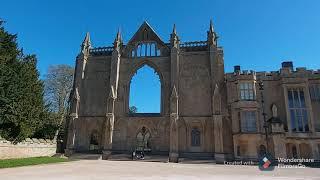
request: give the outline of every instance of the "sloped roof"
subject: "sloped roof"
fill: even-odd
[[[164,43],[161,39],[149,24],[145,21],[143,23],[136,32],[130,40],[129,40],[128,44],[135,44],[136,42],[147,41],[154,41],[158,43],[159,44],[164,45]]]

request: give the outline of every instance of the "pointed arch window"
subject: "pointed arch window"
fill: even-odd
[[[150,48],[150,52],[151,56],[156,56],[156,47],[155,43],[151,43]],[[159,53],[159,55],[160,55],[160,54]]]
[[[140,43],[133,49],[132,50],[130,54],[132,58],[139,57],[146,57],[161,56],[161,52],[159,48],[158,47],[156,42],[143,42],[145,43]]]
[[[200,146],[200,132],[198,128],[193,128],[191,132],[191,145],[194,146]]]
[[[159,115],[161,111],[161,80],[160,76],[156,70],[152,66],[145,64],[141,66],[131,78],[129,88],[129,104],[128,108],[135,107],[137,108],[137,112],[129,114],[133,116],[146,113],[148,114]]]

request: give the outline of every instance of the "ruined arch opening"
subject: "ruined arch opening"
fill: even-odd
[[[152,151],[151,150],[151,145],[150,141],[151,137],[151,133],[150,133],[149,129],[144,126],[138,131],[138,132],[136,136],[136,147],[135,149],[139,151],[148,152]]]
[[[159,116],[161,112],[161,91],[162,87],[161,78],[159,74],[156,69],[148,64],[144,64],[139,67],[131,77],[129,88],[129,109],[128,111],[130,116],[150,115],[155,116]]]
[[[93,130],[90,135],[89,140],[90,140],[89,145],[89,150],[91,151],[95,151],[99,149],[99,141],[98,132],[97,130]]]

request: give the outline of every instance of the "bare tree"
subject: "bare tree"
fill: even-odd
[[[68,107],[68,101],[70,93],[72,89],[73,82],[74,68],[68,65],[67,65],[61,64],[63,65],[55,65],[49,66],[44,83],[45,85],[45,98],[47,103],[52,111],[56,113],[58,118],[57,120],[60,127],[61,127],[66,115]],[[57,137],[59,133],[59,129],[58,129],[55,134],[54,139],[56,140]]]

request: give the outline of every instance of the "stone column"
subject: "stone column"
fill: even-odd
[[[114,126],[114,114],[112,113],[108,113],[106,117],[106,119],[104,125],[105,132],[104,137],[105,137],[104,139],[103,152],[102,159],[106,160],[109,159],[110,156],[112,152],[112,141]]]
[[[106,160],[107,158],[108,160],[112,152],[112,147],[114,124],[114,118],[115,120],[114,111],[114,107],[116,96],[113,86],[111,86],[109,96],[107,102],[107,112],[105,121],[103,126],[104,131],[103,142],[103,151],[102,159]]]
[[[89,33],[87,33],[85,38],[81,46],[81,51],[77,57],[76,62],[74,76],[73,88],[71,93],[70,96],[70,105],[69,112],[70,112],[69,116],[69,120],[70,120],[67,128],[68,132],[67,133],[67,143],[65,151],[65,156],[70,156],[75,150],[76,127],[76,124],[79,118],[78,118],[80,111],[80,99],[81,87],[83,86],[82,82],[85,77],[86,66],[88,58],[90,54],[91,42]]]
[[[216,162],[217,163],[222,163],[225,161],[226,157],[225,152],[224,154],[223,135],[223,119],[221,105],[221,96],[219,88],[217,84],[215,84],[215,87],[213,92],[212,101],[212,111],[213,113],[212,118],[214,126],[213,129],[214,138],[213,136],[214,144],[214,154]]]
[[[175,86],[173,86],[172,95],[171,93],[170,114],[170,144],[169,161],[172,162],[178,162],[179,154],[178,145],[179,147],[178,140],[178,118],[179,118],[178,113],[178,95]]]
[[[179,154],[178,145],[179,147],[178,141],[179,137],[178,136],[178,126],[179,110],[178,105],[179,79],[179,73],[180,65],[179,60],[180,46],[180,42],[179,38],[177,34],[175,25],[174,24],[173,30],[170,37],[171,51],[171,60],[170,58],[171,64],[171,86],[172,90],[170,98],[170,144],[169,161],[177,163],[178,162]]]
[[[69,119],[69,123],[67,129],[67,143],[65,151],[65,155],[67,156],[71,156],[71,154],[73,154],[75,150],[75,146],[76,130],[76,124],[78,120],[78,117],[80,105],[80,97],[77,86],[72,92],[71,95],[71,101]]]
[[[121,55],[121,48],[123,43],[122,40],[121,36],[120,31],[118,31],[114,43],[114,49],[112,53],[110,69],[110,88],[109,95],[107,99],[107,112],[105,121],[104,126],[104,130],[103,147],[103,151],[102,159],[106,160],[110,158],[112,151],[113,134],[115,117],[115,101],[117,97],[120,73]]]
[[[170,147],[169,158],[169,162],[173,162],[177,163],[178,161],[179,156],[178,145],[178,125],[177,120],[178,122],[178,116],[175,114],[171,114],[170,119],[171,124],[170,129]]]
[[[217,163],[224,163],[224,162],[226,159],[226,154],[224,153],[223,142],[223,128],[222,115],[213,115],[214,127],[214,154],[216,162]]]
[[[67,148],[65,150],[65,156],[69,157],[70,156],[74,153],[75,145],[76,128],[75,125],[76,127],[76,121],[78,118],[73,116],[69,116],[69,121],[67,137]]]
[[[287,157],[286,148],[285,135],[284,126],[280,119],[278,117],[278,111],[276,106],[274,104],[272,107],[272,119],[270,120],[271,124],[271,133],[272,131],[271,138],[272,142],[273,140],[273,145],[274,157],[275,159],[280,158],[285,158]],[[268,151],[272,151],[271,147],[269,147]]]
[[[70,95],[70,104],[69,113],[70,111],[69,117],[69,121],[70,119],[67,129],[67,143],[65,151],[65,156],[70,156],[75,150],[76,127],[76,123],[79,119],[78,116],[80,112],[80,99],[81,87],[83,86],[82,82],[84,78],[85,74],[86,66],[91,47],[90,36],[88,32],[81,46],[81,51],[77,57],[76,58],[76,62],[74,76],[73,87],[72,91]]]

